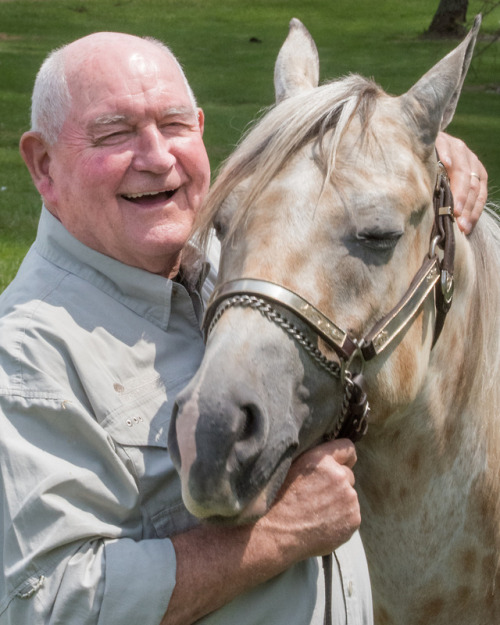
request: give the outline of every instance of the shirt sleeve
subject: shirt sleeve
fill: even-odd
[[[83,408],[70,403],[65,406],[56,398],[15,396],[1,397],[0,424],[2,435],[0,439],[0,520],[4,542],[2,552],[3,565],[0,574],[0,625],[65,623],[92,625],[122,625],[126,623],[159,624],[167,608],[175,583],[175,552],[169,538],[143,539],[139,491],[133,474],[116,451],[110,437]]]

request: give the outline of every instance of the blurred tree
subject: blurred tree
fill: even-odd
[[[498,10],[500,6],[500,0],[484,0],[484,1],[478,12],[482,14],[483,18],[489,14],[495,11],[498,17]],[[490,47],[497,44],[500,40],[500,27],[495,31],[493,31],[492,35],[488,39],[488,40],[480,49],[476,49],[476,57],[483,53]]]
[[[446,36],[459,37],[463,36],[466,30],[465,25],[468,6],[468,0],[440,0],[439,5],[427,32],[427,34],[437,36]]]

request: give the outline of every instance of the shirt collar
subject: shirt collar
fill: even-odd
[[[192,290],[189,286],[123,263],[88,247],[71,235],[57,218],[55,218],[43,205],[34,248],[39,254],[52,263],[90,283],[138,313],[164,325],[168,322],[173,294],[194,296],[198,301],[200,281],[196,281],[196,287]]]

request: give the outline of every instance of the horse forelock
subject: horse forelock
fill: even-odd
[[[193,238],[205,246],[209,240],[213,222],[219,208],[232,191],[244,180],[253,175],[254,179],[240,203],[231,225],[231,231],[244,219],[249,208],[268,184],[294,155],[306,144],[315,141],[318,148],[317,153],[319,164],[324,172],[326,183],[335,165],[335,158],[340,141],[355,116],[361,121],[361,134],[367,131],[375,100],[385,92],[372,81],[354,74],[341,79],[327,83],[315,89],[285,100],[270,110],[244,135],[237,148],[223,164],[194,225]]]

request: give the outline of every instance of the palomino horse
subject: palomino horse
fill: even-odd
[[[199,229],[205,234],[213,224],[222,245],[219,281],[207,314],[208,336],[206,353],[198,373],[179,398],[169,434],[172,454],[181,477],[184,501],[194,515],[238,522],[266,512],[294,457],[328,435],[363,429],[366,393],[371,408],[368,434],[358,442],[358,460],[355,469],[363,519],[361,529],[371,573],[378,624],[491,625],[500,623],[500,426],[498,422],[500,361],[499,228],[492,215],[485,214],[469,238],[454,227],[445,177],[438,165],[434,144],[438,131],[451,120],[475,42],[479,19],[465,41],[400,97],[391,97],[370,81],[355,75],[318,87],[317,48],[301,23],[294,19],[275,66],[277,103],[244,139],[214,183]],[[441,329],[455,278],[455,299]]]

